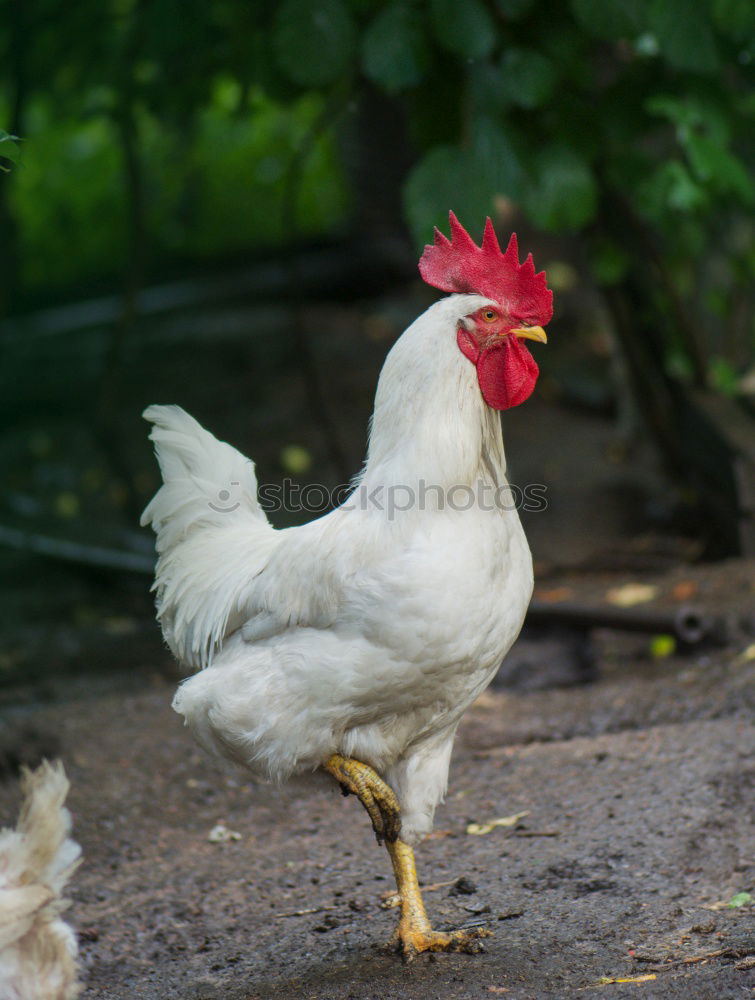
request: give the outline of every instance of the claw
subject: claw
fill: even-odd
[[[426,951],[433,952],[451,952],[473,954],[483,953],[485,949],[481,939],[492,936],[492,932],[485,928],[476,928],[469,930],[459,930],[448,932],[441,932],[429,930],[417,930],[405,925],[402,919],[391,943],[401,954],[405,962],[409,963],[419,954]]]
[[[401,829],[400,806],[394,792],[370,766],[334,753],[323,766],[339,783],[344,795],[355,794],[368,813],[379,845],[384,841],[391,843],[397,839]]]

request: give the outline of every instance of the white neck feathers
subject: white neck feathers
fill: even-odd
[[[505,484],[505,461],[499,415],[485,404],[480,391],[475,368],[457,347],[456,332],[459,319],[488,303],[487,298],[471,295],[452,295],[433,305],[406,330],[389,353],[379,379],[371,428],[367,463],[362,478],[362,485],[368,489],[401,485],[416,489],[420,482],[446,489],[455,485],[474,487],[481,479],[495,486]]]

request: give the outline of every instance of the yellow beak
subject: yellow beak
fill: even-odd
[[[520,338],[533,340],[547,345],[547,336],[545,330],[539,326],[515,328],[508,332],[515,335]]]

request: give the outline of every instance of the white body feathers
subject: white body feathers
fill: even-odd
[[[491,678],[519,632],[532,591],[532,559],[517,515],[508,502],[500,418],[482,400],[475,369],[456,346],[457,321],[489,301],[479,296],[453,295],[433,305],[397,341],[386,360],[378,386],[367,462],[354,493],[342,507],[302,527],[274,531],[257,505],[253,464],[214,438],[179,408],[155,406],[147,410],[165,483],[142,516],[156,529],[159,558],[156,575],[158,613],[167,642],[181,663],[205,669],[181,684],[174,703],[201,744],[274,781],[314,770],[336,750],[372,765],[396,791],[402,806],[402,837],[412,844],[431,829],[435,808],[445,792],[452,742],[460,716]],[[220,495],[232,509],[218,510]]]

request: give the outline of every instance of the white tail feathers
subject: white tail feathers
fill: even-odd
[[[243,622],[238,619],[249,582],[265,564],[275,543],[275,535],[257,501],[257,483],[253,462],[226,443],[219,441],[179,406],[150,406],[143,414],[154,425],[151,432],[164,483],[142,514],[141,525],[151,524],[157,535],[158,560],[155,581],[158,615],[166,641],[179,661],[194,667],[205,667],[225,635]]]
[[[243,506],[245,513],[255,514],[264,524],[268,523],[257,502],[257,484],[254,463],[228,444],[218,440],[180,407],[152,405],[142,415],[154,425],[149,438],[154,442],[164,484],[144,511],[141,520],[142,525],[151,524],[158,536],[157,548],[160,553],[186,534],[189,529],[202,525],[224,525],[228,515]]]
[[[69,785],[61,764],[44,762],[35,772],[24,772],[22,783],[24,799],[16,830],[0,830],[0,1000],[71,1000],[79,994],[76,969],[77,943],[72,928],[59,917],[68,905],[61,892],[80,862],[80,848],[69,836],[71,825],[70,815],[64,804]]]

